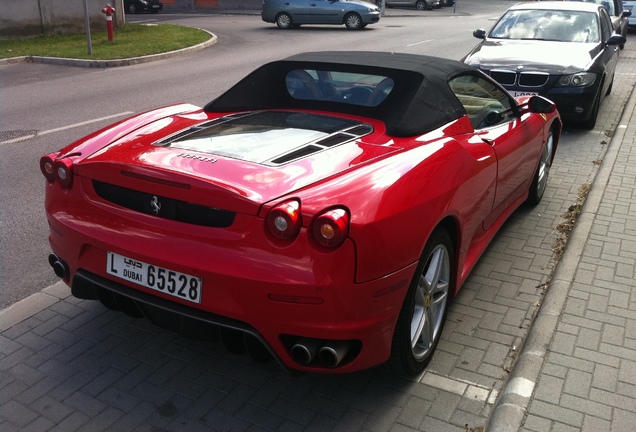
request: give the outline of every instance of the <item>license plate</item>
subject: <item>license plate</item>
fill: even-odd
[[[201,300],[202,286],[202,282],[201,278],[136,260],[108,251],[107,254],[107,273],[113,276],[172,296],[198,304]]]
[[[512,93],[513,97],[526,96],[531,96],[538,95],[538,93],[536,92],[524,92],[514,91],[510,93]]]

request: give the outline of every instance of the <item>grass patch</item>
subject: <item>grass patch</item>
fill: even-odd
[[[148,25],[127,23],[122,29],[115,29],[113,42],[108,41],[107,32],[91,32],[92,55],[88,55],[88,47],[85,33],[80,34],[41,36],[31,38],[0,40],[0,58],[7,58],[23,56],[38,56],[103,60],[120,59],[162,53],[192,46],[206,41],[211,38],[210,34],[199,29],[168,24]]]

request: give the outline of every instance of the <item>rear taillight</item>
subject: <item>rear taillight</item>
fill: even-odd
[[[43,174],[50,183],[56,181],[65,189],[69,189],[73,183],[73,162],[70,158],[65,158],[57,160],[54,153],[42,157],[40,160],[40,167]]]
[[[40,168],[43,174],[49,182],[54,182],[56,179],[54,168],[54,153],[49,155],[43,156],[40,160]]]
[[[268,214],[266,220],[268,228],[273,235],[279,239],[288,240],[294,238],[300,231],[302,224],[302,220],[300,212],[300,203],[294,199],[280,204],[273,208]]]
[[[315,218],[312,227],[312,231],[315,239],[320,245],[331,248],[335,248],[341,245],[347,237],[349,232],[349,214],[345,209],[339,208],[335,208],[324,212]]]

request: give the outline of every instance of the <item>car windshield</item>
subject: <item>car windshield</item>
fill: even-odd
[[[572,42],[595,43],[599,42],[599,31],[596,13],[579,11],[541,10],[514,10],[507,12],[491,31],[489,36],[492,38],[505,39],[542,40]]]
[[[303,100],[317,100],[330,101],[371,107],[379,105],[393,89],[394,83],[393,79],[385,76],[356,73],[336,71],[305,69],[296,69],[289,72],[286,77],[287,90],[293,98]]]

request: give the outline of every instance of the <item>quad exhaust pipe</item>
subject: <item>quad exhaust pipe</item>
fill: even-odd
[[[348,353],[350,348],[350,343],[347,341],[330,341],[321,348],[319,352],[319,358],[321,363],[327,367],[334,368],[338,366]]]
[[[292,356],[297,363],[305,366],[309,365],[317,359],[320,365],[330,368],[334,368],[338,366],[350,351],[351,345],[350,341],[335,340],[333,341],[325,341],[317,339],[307,338],[302,338],[297,343],[292,346],[291,351]]]
[[[53,253],[51,253],[48,258],[49,263],[53,269],[55,274],[60,278],[64,279],[68,277],[70,272],[69,269],[68,264],[63,260]]]

